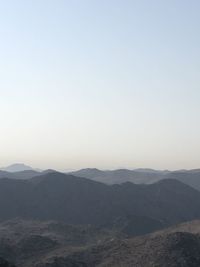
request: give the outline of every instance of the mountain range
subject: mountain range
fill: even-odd
[[[82,169],[78,171],[68,172],[65,174],[71,174],[78,177],[88,178],[88,179],[110,185],[117,184],[121,184],[127,182],[131,182],[135,184],[151,184],[161,180],[168,179],[175,179],[180,181],[200,191],[200,169],[170,171],[166,170],[162,171],[161,170],[145,169],[140,169],[130,170],[126,169],[108,170],[103,171],[103,170],[87,168],[88,169]],[[22,164],[14,164],[4,168],[0,169],[0,178],[24,179],[28,179],[48,173],[57,171],[51,169],[47,170],[33,169],[32,167]]]
[[[160,267],[195,267],[200,266],[200,211],[199,170],[168,172],[170,171],[156,171],[148,169],[129,170],[102,171],[95,169],[86,169],[71,173],[63,173],[52,170],[40,171],[30,169],[14,172],[0,171],[0,267],[97,267],[113,266]],[[109,183],[105,182],[105,177],[110,177]],[[137,181],[132,181],[140,175]]]
[[[166,179],[150,185],[137,185],[129,182],[119,185],[109,185],[83,178],[56,172],[51,172],[25,180],[10,179],[4,178],[0,179],[0,219],[3,220],[19,217],[29,219],[52,220],[50,219],[61,221],[72,224],[90,224],[98,226],[115,227],[119,228],[123,227],[133,235],[142,234],[174,224],[184,221],[200,218],[200,192],[185,184],[176,180],[170,179]]]
[[[175,179],[187,184],[199,190],[200,190],[200,169],[170,171],[166,170],[162,171],[158,170],[146,169],[138,169],[132,170],[124,169],[112,170],[102,171],[102,170],[87,168],[89,169],[84,169],[77,171],[72,172],[73,175],[90,179],[108,184],[120,184],[128,181],[137,184],[151,184],[164,179]]]

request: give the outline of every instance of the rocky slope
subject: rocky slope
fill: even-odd
[[[200,266],[200,221],[192,221],[163,230],[143,236],[131,238],[127,238],[123,235],[89,226],[72,226],[55,222],[28,221],[20,220],[14,220],[6,222],[0,224],[0,256],[13,262],[19,267],[110,267],[129,267],[133,266],[140,267],[196,267]],[[5,267],[10,267],[13,265],[5,265]]]

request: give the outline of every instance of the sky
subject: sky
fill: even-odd
[[[104,169],[125,168],[133,169],[143,167],[162,169],[188,169],[200,167],[200,36],[200,0],[170,0],[166,1],[154,0],[55,0],[8,0],[0,2],[0,167],[16,162],[23,162],[37,168],[74,169],[93,167]]]

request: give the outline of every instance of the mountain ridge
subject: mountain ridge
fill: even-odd
[[[154,223],[160,228],[184,221],[200,218],[200,192],[178,181],[172,179],[164,180],[154,184],[148,185],[139,185],[131,183],[126,183],[119,185],[108,185],[88,179],[55,172],[49,173],[35,177],[29,180],[0,179],[0,219],[3,220],[14,218],[19,216],[23,218],[47,220],[52,219],[63,221],[67,223],[76,224],[111,225],[120,219],[126,226],[138,223],[141,227],[140,234],[146,233],[146,220],[153,223],[152,227],[155,231]]]

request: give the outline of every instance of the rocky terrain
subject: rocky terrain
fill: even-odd
[[[96,228],[89,226],[74,226],[56,222],[27,221],[17,219],[5,222],[0,224],[0,256],[13,263],[18,267],[81,267],[85,266],[90,267],[104,267],[108,266],[117,267],[121,266],[152,267],[166,267],[170,266],[175,267],[195,267],[200,266],[200,221],[192,221],[163,230],[146,235],[132,238],[128,238],[123,234],[118,233]],[[14,265],[0,265],[0,266],[11,267]],[[2,260],[3,264],[8,264],[7,262]]]
[[[0,223],[0,256],[10,261],[14,262],[19,266],[37,266],[44,258],[48,261],[49,258],[55,257],[61,255],[67,255],[76,251],[80,251],[84,248],[106,242],[115,238],[123,238],[125,235],[115,231],[110,231],[106,229],[102,229],[88,225],[76,226],[53,221],[34,221],[18,219],[14,219]]]

